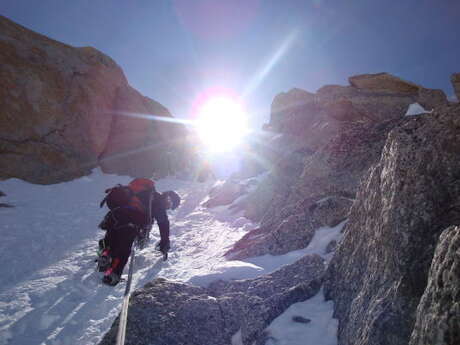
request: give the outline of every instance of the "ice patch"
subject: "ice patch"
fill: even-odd
[[[307,254],[318,254],[328,261],[331,257],[333,253],[327,254],[326,250],[327,245],[333,240],[339,241],[342,236],[341,232],[347,221],[346,219],[334,227],[322,227],[317,229],[310,243],[306,248],[289,252],[283,255],[278,255],[276,256],[268,254],[262,256],[246,259],[243,261],[248,262],[263,268],[264,270],[263,274],[269,273],[285,265],[293,263],[302,257]]]
[[[430,113],[434,110],[429,111],[425,110],[419,103],[413,103],[412,105],[411,103],[405,115],[406,116],[413,116],[423,114]]]
[[[203,287],[207,287],[211,283],[215,281],[220,279],[225,280],[246,279],[261,275],[264,270],[260,267],[253,264],[248,263],[240,261],[224,261],[220,265],[213,267],[212,273],[201,275],[194,275],[188,282],[194,285]]]
[[[323,292],[321,289],[318,294],[306,301],[293,304],[288,308],[269,325],[266,329],[269,335],[266,345],[305,345],[305,343],[319,345],[337,345],[337,340],[338,320],[333,318],[333,301],[325,301]],[[293,318],[299,316],[312,321],[305,323],[293,322]]]

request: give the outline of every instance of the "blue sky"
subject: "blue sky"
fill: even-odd
[[[73,46],[92,46],[109,55],[122,67],[131,85],[141,92],[165,105],[177,117],[190,117],[192,105],[200,94],[211,88],[224,88],[243,96],[253,124],[257,126],[268,121],[270,105],[275,95],[295,87],[314,92],[325,84],[347,84],[347,78],[354,74],[388,72],[430,88],[441,88],[450,96],[454,94],[449,80],[451,73],[460,72],[460,0],[406,0],[402,1],[344,0],[121,0],[117,1],[103,0],[1,0],[0,13],[26,27]]]

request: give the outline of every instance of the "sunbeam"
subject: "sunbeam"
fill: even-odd
[[[257,74],[251,80],[243,93],[243,97],[247,97],[251,93],[260,85],[265,78],[288,50],[298,35],[298,31],[294,30],[288,35],[281,45],[275,52],[263,68],[261,68]]]
[[[160,121],[174,123],[180,123],[186,125],[192,125],[193,121],[188,120],[184,119],[180,119],[171,117],[160,116],[151,114],[146,114],[138,113],[126,112],[118,111],[114,113],[116,114],[114,115],[120,115],[130,117],[143,119],[155,121]]]

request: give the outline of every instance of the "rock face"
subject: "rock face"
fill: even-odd
[[[283,155],[270,176],[270,184],[263,182],[249,199],[262,200],[263,209],[260,228],[245,235],[227,254],[228,258],[239,259],[267,254],[277,255],[306,247],[312,238],[316,229],[322,226],[333,226],[346,218],[354,198],[359,181],[364,175],[369,167],[379,159],[388,132],[403,120],[391,120],[380,123],[364,122],[342,124],[341,131],[332,137],[328,137],[328,143],[315,151],[309,150],[301,147],[291,154]],[[259,205],[257,202],[248,202],[249,205]]]
[[[76,48],[60,43],[33,32],[0,15],[0,82],[4,87],[0,88],[0,178],[16,177],[35,183],[53,183],[71,179],[88,173],[103,159],[102,167],[105,171],[124,174],[129,173],[135,176],[144,175],[146,171],[141,164],[151,158],[158,149],[152,150],[148,145],[166,143],[165,138],[176,139],[179,131],[167,125],[127,116],[126,113],[153,114],[163,117],[171,116],[163,106],[141,95],[131,88],[119,66],[107,56],[90,47]],[[131,151],[136,151],[136,156],[131,155]],[[181,129],[182,137],[185,130]]]
[[[416,317],[416,309],[425,290],[428,274],[437,240],[442,230],[453,224],[460,224],[460,209],[457,204],[460,199],[460,162],[458,158],[460,151],[460,104],[437,109],[431,114],[415,117],[397,127],[390,132],[379,163],[372,167],[360,186],[356,200],[352,207],[343,240],[338,246],[328,269],[325,290],[326,296],[335,301],[335,315],[339,320],[339,345],[408,344]]]
[[[332,132],[335,126],[329,124],[329,128],[317,122],[326,117],[339,121],[355,121],[373,120],[379,122],[383,120],[396,119],[403,116],[411,103],[419,103],[426,108],[430,109],[448,104],[445,94],[440,90],[427,89],[410,82],[406,81],[386,73],[378,73],[353,76],[349,78],[350,86],[328,85],[321,88],[314,94],[297,89],[276,96],[272,104],[271,117],[268,127],[276,131],[303,136],[311,148],[317,147],[322,142],[321,138]]]
[[[241,239],[226,257],[238,259],[266,254],[283,254],[289,251],[306,247],[313,236],[315,228],[332,222],[320,220],[330,218],[342,220],[346,217],[357,190],[358,184],[369,168],[379,160],[387,136],[391,129],[409,120],[404,117],[410,104],[417,102],[429,108],[441,108],[449,103],[443,91],[427,89],[385,73],[356,76],[349,78],[350,86],[331,85],[322,87],[314,94],[297,89],[278,95],[273,102],[270,122],[266,127],[279,134],[276,140],[268,141],[266,146],[273,147],[272,152],[266,148],[254,155],[268,162],[269,178],[248,199],[256,202],[248,202],[246,216],[256,221],[261,221],[261,226]],[[330,208],[315,217],[311,210],[317,207],[317,203],[326,198],[337,204],[340,200],[341,206],[334,210]]]
[[[205,288],[201,288],[159,279],[134,292],[131,298],[128,317],[126,344],[192,345],[200,344],[229,345],[233,336],[240,330],[243,344],[247,345],[254,344],[260,345],[265,344],[266,336],[264,329],[291,304],[313,297],[319,290],[324,270],[323,260],[317,255],[304,257],[297,262],[265,276],[254,279],[228,282],[218,281]],[[102,340],[101,345],[115,344],[118,320],[117,319],[111,329]]]
[[[296,110],[301,109],[307,104],[314,103],[315,95],[306,91],[299,89],[295,88],[286,93],[282,93],[276,96],[273,101],[271,107],[271,114],[270,127],[278,129],[283,127],[283,124],[286,122],[285,115],[287,112],[292,113],[296,112]]]
[[[394,93],[401,93],[416,94],[420,86],[410,82],[408,82],[387,73],[379,73],[377,74],[368,74],[353,76],[349,78],[350,85],[356,88],[361,89],[380,91]]]
[[[428,284],[417,309],[415,326],[411,336],[410,345],[423,345],[428,344],[451,345],[460,344],[460,227],[456,226],[452,226],[445,230],[441,235],[435,252],[428,279]]]

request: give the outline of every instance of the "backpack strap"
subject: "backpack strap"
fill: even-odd
[[[155,190],[155,188],[152,188],[151,192],[149,194],[148,214],[148,227],[149,229],[152,225],[152,210],[151,212],[153,197]]]
[[[122,185],[121,184],[117,184],[116,186],[109,188],[105,190],[106,195],[102,200],[100,203],[100,208],[101,208],[106,204],[107,200],[108,197],[110,193],[113,189],[118,187],[122,187]]]

